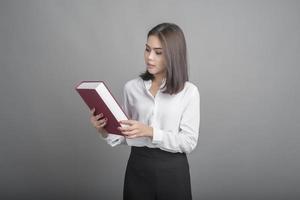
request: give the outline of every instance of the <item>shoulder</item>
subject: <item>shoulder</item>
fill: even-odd
[[[185,84],[184,88],[183,90],[187,93],[191,95],[200,95],[199,92],[198,87],[194,84],[191,82],[187,81]]]
[[[125,83],[124,88],[125,91],[133,90],[140,87],[143,82],[143,80],[139,77],[137,78],[135,78],[130,80]]]

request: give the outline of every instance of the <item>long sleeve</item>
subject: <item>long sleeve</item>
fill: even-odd
[[[152,143],[158,147],[166,151],[173,152],[182,152],[189,153],[196,147],[198,139],[200,122],[200,95],[197,88],[195,89],[182,115],[179,125],[179,131],[170,131],[162,130],[156,127],[153,127],[153,136]]]
[[[108,144],[113,147],[124,143],[124,138],[123,136],[114,134],[108,133],[108,135],[105,139],[100,133],[100,136],[99,137],[107,142],[107,144]]]
[[[110,134],[105,139],[109,145],[114,146],[121,144],[126,144],[129,146],[156,148],[171,152],[182,152],[189,153],[196,147],[198,139],[200,122],[200,94],[196,85],[187,81],[181,91],[175,94],[171,94],[163,93],[163,83],[155,96],[151,94],[150,89],[152,84],[152,80],[144,80],[139,77],[129,81],[124,85],[123,92],[123,102],[122,107],[129,119],[136,120],[149,126],[153,127],[153,137],[141,137],[130,139],[117,135]]]

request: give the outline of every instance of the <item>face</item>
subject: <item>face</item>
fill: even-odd
[[[146,46],[144,54],[144,57],[148,72],[156,77],[159,76],[164,76],[166,71],[165,60],[165,56],[163,55],[163,51],[161,43],[158,37],[156,36],[149,36],[147,40]]]

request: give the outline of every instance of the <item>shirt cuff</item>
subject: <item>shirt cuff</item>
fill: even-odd
[[[105,139],[100,133],[100,138],[106,141],[109,145],[113,147],[117,145],[121,144],[124,139],[124,136],[113,134],[108,133],[108,135]]]
[[[163,131],[158,129],[158,128],[153,127],[153,132],[152,143],[155,144],[160,144],[163,140]]]

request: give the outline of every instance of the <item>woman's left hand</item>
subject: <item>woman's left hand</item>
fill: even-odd
[[[120,123],[127,126],[117,128],[126,136],[126,137],[132,139],[132,138],[143,137],[148,137],[152,138],[153,134],[153,128],[149,126],[134,120],[121,120]]]

